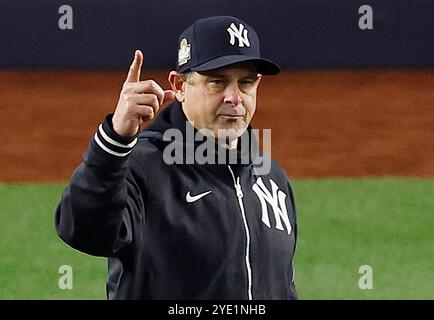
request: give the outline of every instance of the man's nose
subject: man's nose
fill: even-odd
[[[223,102],[227,104],[230,104],[235,107],[236,106],[243,103],[242,102],[241,92],[237,84],[232,84],[227,86],[225,91],[224,100]]]

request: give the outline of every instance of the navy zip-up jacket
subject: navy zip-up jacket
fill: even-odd
[[[176,142],[164,140],[163,135],[167,129],[176,128],[185,133],[189,123],[177,101],[160,112],[156,120],[138,136],[130,139],[118,136],[112,127],[110,114],[100,125],[84,157],[84,162],[76,169],[56,211],[55,224],[58,235],[73,248],[92,255],[108,257],[107,295],[109,299],[296,299],[292,264],[296,240],[296,219],[293,193],[287,177],[281,168],[273,161],[269,174],[257,175],[257,161],[252,157],[244,164],[167,164],[164,157],[164,149]],[[240,143],[236,155],[241,158],[246,154]],[[176,141],[186,150],[192,145],[187,141]],[[201,143],[194,143],[193,150],[197,150]],[[250,128],[243,134],[253,135]]]

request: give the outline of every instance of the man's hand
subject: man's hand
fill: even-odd
[[[150,120],[154,118],[160,107],[163,103],[174,100],[176,94],[171,90],[164,90],[153,80],[140,81],[141,68],[143,61],[143,55],[140,50],[136,50],[133,62],[130,67],[128,75],[122,88],[117,106],[112,119],[113,124],[113,128],[120,136],[127,137],[132,137]]]

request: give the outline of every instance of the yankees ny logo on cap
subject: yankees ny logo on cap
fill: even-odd
[[[280,69],[277,64],[269,60],[262,58],[260,54],[260,45],[258,36],[254,29],[245,22],[235,17],[229,16],[216,16],[214,17],[199,19],[191,25],[180,35],[178,45],[178,57],[177,70],[181,73],[192,71],[200,72],[207,71],[243,62],[252,62],[256,65],[258,74],[269,75],[280,73]]]
[[[248,47],[250,47],[250,43],[248,38],[247,35],[248,31],[249,30],[245,29],[244,25],[240,23],[238,30],[236,27],[234,23],[232,23],[229,28],[227,28],[228,33],[229,31],[230,37],[230,43],[231,45],[235,45],[235,37],[237,37],[238,41],[238,46],[243,48],[245,44]]]

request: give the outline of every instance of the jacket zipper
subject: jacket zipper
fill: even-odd
[[[236,192],[243,220],[244,227],[246,235],[246,250],[245,259],[247,271],[248,281],[248,300],[253,300],[252,295],[252,273],[250,263],[250,234],[245,213],[244,207],[242,199],[243,198],[243,194],[240,183],[240,177],[235,178],[235,176],[230,166],[228,166],[230,172],[233,179],[234,185]]]

